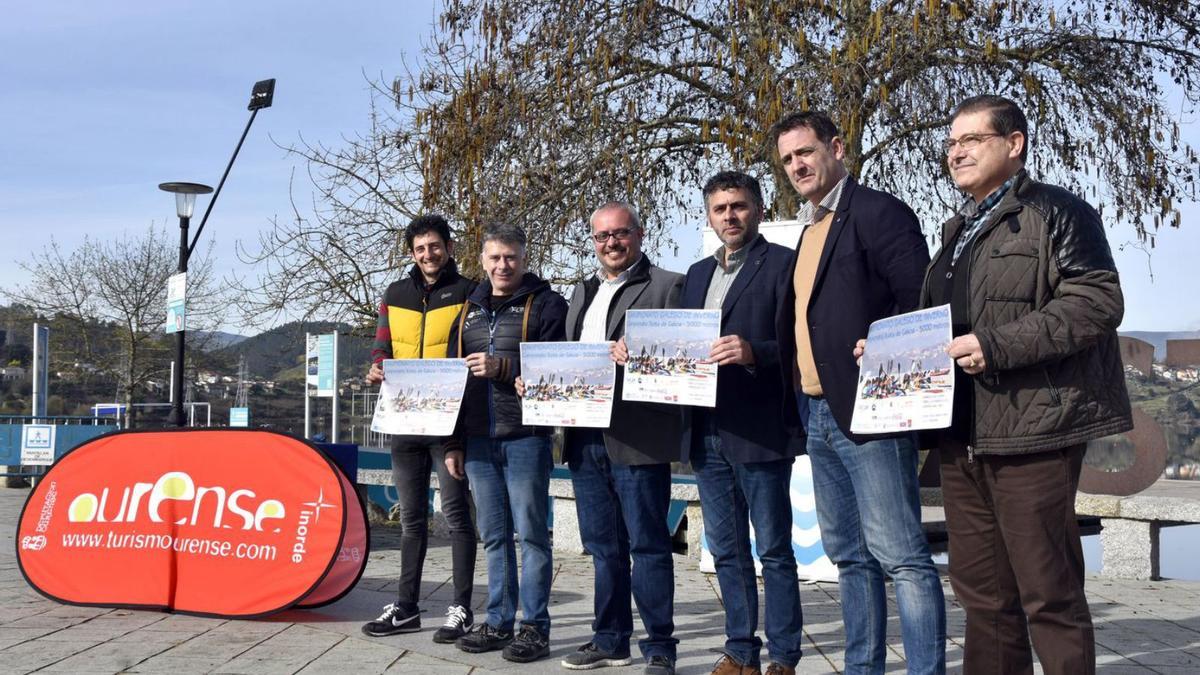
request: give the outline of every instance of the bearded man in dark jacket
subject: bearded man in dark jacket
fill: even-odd
[[[551,544],[548,526],[548,489],[552,464],[550,428],[523,426],[520,402],[514,383],[520,372],[520,342],[563,341],[567,302],[537,275],[525,271],[526,234],[519,226],[489,226],[483,238],[481,259],[486,278],[471,293],[449,337],[448,357],[464,358],[469,371],[456,437],[465,437],[465,452],[459,448],[447,450],[445,463],[455,477],[469,476],[487,561],[488,579],[487,620],[477,630],[456,640],[458,649],[473,653],[502,649],[506,661],[533,662],[549,654],[550,619],[548,611],[552,566]],[[513,526],[522,544],[521,580],[518,584]],[[514,631],[518,597],[523,615],[519,630]]]
[[[1087,440],[1129,430],[1132,425],[1116,331],[1124,311],[1118,275],[1098,213],[1082,199],[1061,188],[1037,182],[1025,172],[1028,138],[1026,117],[1014,102],[997,96],[978,96],[962,102],[954,111],[946,147],[950,176],[971,199],[943,228],[943,245],[927,270],[921,305],[951,304],[954,338],[947,349],[957,366],[953,426],[938,433],[949,546],[950,576],[956,596],[966,611],[964,672],[1033,673],[1030,639],[1047,674],[1082,674],[1095,672],[1094,633],[1084,590],[1084,566],[1074,502]]]

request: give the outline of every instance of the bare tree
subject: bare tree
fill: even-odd
[[[31,282],[5,293],[11,300],[29,306],[38,312],[54,316],[68,330],[55,332],[53,352],[58,360],[79,361],[117,379],[126,408],[125,425],[129,425],[137,390],[153,378],[164,376],[171,358],[170,343],[163,335],[167,278],[176,270],[178,249],[164,228],[149,227],[144,233],[102,241],[86,238],[78,248],[66,253],[56,240],[18,265],[31,274]],[[187,314],[189,332],[214,328],[221,322],[219,311],[225,304],[213,281],[211,261],[207,250],[189,260]],[[202,334],[191,333],[188,343],[193,348],[204,348]],[[115,344],[105,344],[115,338]]]
[[[1158,226],[1179,226],[1178,202],[1196,198],[1197,153],[1178,134],[1200,99],[1200,6],[1188,0],[1017,0],[991,2],[923,0],[447,0],[415,67],[386,86],[377,83],[368,132],[335,146],[301,143],[290,148],[306,161],[317,193],[309,215],[281,222],[248,258],[268,270],[255,298],[266,307],[298,306],[329,318],[369,317],[383,280],[406,260],[395,248],[395,236],[409,216],[422,210],[444,212],[458,228],[459,259],[472,268],[482,226],[495,219],[516,222],[529,230],[531,267],[559,282],[571,281],[590,265],[586,218],[595,205],[617,197],[637,205],[648,227],[651,253],[671,244],[670,231],[692,218],[699,184],[716,169],[737,168],[758,174],[773,191],[772,217],[791,217],[799,203],[765,144],[769,125],[791,110],[817,108],[828,111],[842,127],[850,169],[867,183],[899,195],[922,215],[929,230],[962,197],[946,178],[941,142],[953,104],[971,95],[996,92],[1019,100],[1032,121],[1032,173],[1067,186],[1099,205],[1107,220],[1152,246]],[[1169,91],[1182,91],[1178,109],[1169,108]]]
[[[424,73],[413,86],[428,102],[416,120],[423,146],[427,200],[480,198],[475,179],[493,172],[498,159],[519,172],[541,167],[567,208],[578,183],[612,185],[620,175],[639,184],[628,186],[658,208],[681,207],[679,188],[693,189],[709,171],[730,165],[773,174],[772,150],[763,144],[770,125],[792,109],[824,108],[840,123],[852,172],[930,213],[962,200],[945,178],[941,145],[951,106],[972,94],[1007,94],[1022,103],[1032,122],[1032,171],[1098,200],[1111,220],[1145,238],[1163,223],[1179,225],[1178,200],[1196,198],[1197,154],[1178,137],[1182,113],[1167,108],[1166,86],[1177,85],[1189,113],[1200,98],[1200,5],[1186,0],[1011,0],[1004,2],[917,0],[716,0],[447,0],[433,51],[439,54],[463,53],[455,88],[441,95],[442,72]],[[787,188],[776,191],[775,216],[790,216],[798,198]]]

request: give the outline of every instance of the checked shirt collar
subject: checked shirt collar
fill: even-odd
[[[990,194],[981,202],[977,204],[972,200],[968,200],[959,212],[964,218],[964,225],[956,242],[952,257],[951,265],[955,265],[962,252],[978,233],[994,209],[1015,182],[1020,172],[1012,176]]]

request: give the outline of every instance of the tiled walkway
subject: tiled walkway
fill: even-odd
[[[320,611],[292,611],[266,620],[234,621],[135,611],[69,607],[44,599],[25,584],[14,560],[13,532],[27,490],[0,489],[0,673],[55,672],[88,673],[199,673],[486,673],[494,670],[527,673],[563,673],[558,660],[589,638],[593,585],[589,558],[556,554],[552,604],[552,658],[532,665],[516,665],[501,660],[498,654],[470,655],[429,640],[448,599],[449,547],[433,539],[425,571],[424,632],[375,640],[361,635],[359,628],[392,599],[399,560],[394,531],[377,531],[365,576],[350,596]],[[1091,579],[1088,589],[1096,622],[1099,660],[1104,673],[1200,673],[1200,582],[1119,582]],[[676,635],[679,640],[679,674],[706,674],[717,657],[711,650],[722,645],[723,615],[715,578],[700,573],[688,559],[676,557]],[[841,672],[843,640],[837,587],[833,583],[802,586],[806,640],[800,673]],[[963,615],[954,602],[947,582],[950,671],[960,672]],[[889,672],[905,671],[894,607],[889,627]],[[484,602],[484,565],[480,558],[476,605]],[[641,664],[634,666],[597,672],[641,673]]]

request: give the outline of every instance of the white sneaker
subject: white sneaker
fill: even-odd
[[[447,608],[445,624],[434,633],[433,642],[445,644],[453,643],[460,637],[469,633],[473,626],[473,613],[467,608],[460,605],[452,605]]]

